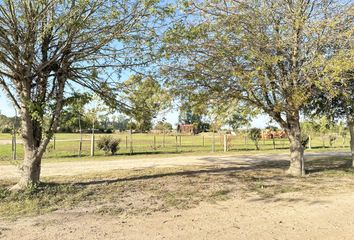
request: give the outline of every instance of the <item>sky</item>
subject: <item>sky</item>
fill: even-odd
[[[0,90],[0,113],[5,115],[8,116],[14,116],[15,114],[14,108],[11,103],[4,94],[2,90]],[[157,116],[156,121],[162,120],[162,118],[166,118],[166,122],[168,122],[175,126],[178,124],[178,111],[174,110],[171,110],[171,111],[161,114]],[[265,115],[261,115],[252,120],[251,127],[263,128],[269,125],[270,118]]]

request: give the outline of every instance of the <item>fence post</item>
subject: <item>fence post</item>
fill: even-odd
[[[308,148],[309,149],[313,148],[311,146],[311,135],[309,135],[309,139]]]
[[[12,139],[12,156],[13,160],[16,160],[16,132],[14,128]]]
[[[165,139],[166,135],[165,130],[163,130],[163,148],[165,148]]]
[[[228,149],[226,148],[228,148],[227,143],[227,134],[225,134],[224,137],[224,152],[227,152]]]
[[[276,145],[274,136],[272,137],[273,145],[273,149],[275,150],[276,149]]]
[[[215,152],[215,133],[213,129],[212,142],[212,152]]]
[[[128,149],[128,136],[125,136],[125,148]]]
[[[79,157],[83,156],[82,155],[82,131],[80,128],[80,135],[79,150]]]
[[[95,153],[94,154],[95,150],[95,136],[93,133],[91,136],[91,157],[93,157]]]
[[[154,150],[156,150],[156,136],[154,134]]]
[[[181,148],[181,135],[179,135],[179,145]]]
[[[53,135],[53,150],[57,149],[56,148],[56,138],[54,133]]]
[[[130,153],[132,156],[133,152],[133,143],[132,134],[132,130],[130,130]]]
[[[178,137],[176,134],[175,139],[176,152],[178,152]]]

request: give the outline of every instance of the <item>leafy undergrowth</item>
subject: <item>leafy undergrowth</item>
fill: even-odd
[[[287,166],[285,162],[271,161],[246,168],[225,166],[164,168],[137,170],[122,170],[105,173],[68,177],[44,178],[44,182],[38,186],[30,188],[23,192],[11,192],[6,189],[14,182],[0,182],[0,216],[13,218],[24,216],[43,214],[52,211],[82,211],[100,214],[122,215],[141,214],[150,214],[157,211],[165,212],[174,209],[186,209],[194,207],[203,202],[213,203],[230,199],[246,198],[255,195],[262,199],[269,199],[274,198],[281,194],[295,192],[301,192],[315,194],[324,194],[347,190],[354,187],[354,171],[348,167],[349,158],[332,157],[324,159],[315,159],[307,163],[308,173],[306,177],[299,178],[287,176],[283,173]]]

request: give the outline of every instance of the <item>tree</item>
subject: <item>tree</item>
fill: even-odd
[[[60,131],[77,132],[77,131],[82,132],[82,129],[89,128],[90,126],[89,120],[85,118],[85,107],[92,99],[91,95],[84,93],[73,93],[72,96],[68,97],[65,102],[63,108],[61,116],[60,125]]]
[[[235,113],[231,115],[231,116],[227,121],[227,123],[231,126],[234,131],[236,131],[240,128],[244,126],[249,126],[250,124],[250,118],[247,116],[243,115],[239,113]]]
[[[220,105],[236,99],[251,107],[259,109],[275,120],[287,133],[290,144],[290,166],[287,173],[298,176],[304,174],[304,167],[303,160],[304,149],[301,143],[300,114],[312,95],[312,88],[316,81],[323,81],[316,73],[322,70],[324,66],[318,64],[319,60],[328,55],[326,51],[331,44],[341,40],[338,35],[343,29],[339,23],[345,18],[345,5],[341,5],[341,1],[311,0],[305,1],[301,0],[291,1],[284,0],[266,1],[214,1],[194,2],[185,0],[185,12],[194,16],[185,16],[185,21],[180,21],[164,35],[166,57],[169,61],[162,70],[177,87],[183,88],[187,85],[190,92],[206,95],[215,102]]]
[[[113,116],[113,123],[112,121],[113,127],[114,129],[118,129],[120,131],[125,131],[129,129],[128,127],[129,121],[129,120],[126,116],[120,115],[116,116]]]
[[[21,169],[21,177],[17,185],[12,189],[21,189],[31,184],[37,184],[40,178],[41,160],[47,146],[58,126],[62,108],[65,102],[67,92],[74,91],[78,88],[84,88],[95,92],[113,106],[124,108],[124,104],[116,100],[114,90],[119,90],[116,80],[122,69],[133,67],[151,60],[149,56],[155,45],[149,44],[156,35],[154,29],[158,23],[161,15],[168,11],[156,1],[122,0],[96,0],[88,1],[82,0],[70,1],[50,0],[34,1],[18,0],[9,0],[0,2],[0,66],[0,85],[6,94],[16,107],[21,117],[22,133],[24,148],[24,159]]]
[[[158,82],[150,76],[145,78],[140,75],[135,75],[131,77],[124,83],[125,87],[124,91],[126,95],[127,104],[131,107],[126,114],[134,119],[136,123],[137,127],[141,132],[145,132],[151,130],[152,126],[152,121],[157,115],[161,110],[166,109],[169,105],[170,100],[168,95],[165,90],[163,90]]]
[[[160,121],[155,125],[154,129],[162,131],[171,131],[173,128],[172,124],[168,122]]]
[[[179,123],[184,124],[197,124],[197,125],[202,122],[202,119],[201,114],[194,113],[191,105],[187,102],[184,102],[180,108],[180,111],[178,119],[179,119]]]

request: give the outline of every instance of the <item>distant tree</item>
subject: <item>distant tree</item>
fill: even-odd
[[[278,129],[278,127],[272,125],[268,125],[268,127],[267,125],[265,129],[268,129],[273,131],[277,131]]]
[[[150,76],[145,78],[140,75],[134,75],[129,78],[124,84],[124,91],[126,95],[126,101],[130,108],[128,112],[126,112],[127,115],[134,119],[138,130],[144,132],[149,131],[152,127],[152,121],[157,115],[161,110],[165,109],[169,106],[170,102],[170,98],[166,91],[162,88],[158,81],[157,81]]]
[[[112,124],[114,129],[118,129],[120,131],[125,131],[129,129],[128,127],[129,119],[130,118],[126,118],[128,117],[121,115],[117,115],[119,116],[114,116],[112,120]]]
[[[11,131],[12,126],[12,122],[11,118],[8,117],[2,114],[0,114],[0,132],[5,133],[10,133]]]
[[[206,105],[204,105],[204,103],[197,100],[191,99],[193,98],[183,99],[184,103],[181,106],[179,110],[180,110],[179,117],[179,123],[184,124],[190,124],[194,125],[195,132],[204,132],[209,131],[211,127],[209,123],[203,120],[203,118],[205,114],[205,109]]]
[[[64,103],[59,126],[60,126],[59,131],[82,132],[82,129],[86,129],[90,127],[90,123],[85,116],[85,107],[92,99],[90,94],[84,93],[74,93],[72,96],[68,97]]]
[[[161,121],[160,121],[155,125],[154,129],[162,131],[171,131],[173,128],[172,124],[167,122]]]
[[[249,117],[239,113],[235,113],[231,115],[231,116],[227,121],[228,125],[230,125],[234,131],[236,131],[240,128],[244,126],[249,126],[250,124],[250,119]]]
[[[201,114],[200,114],[193,112],[192,105],[191,107],[190,103],[184,102],[186,103],[183,103],[179,110],[180,111],[179,116],[179,123],[184,124],[199,124],[202,122],[202,118]]]

